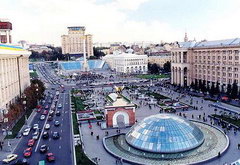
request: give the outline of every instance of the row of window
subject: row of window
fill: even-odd
[[[202,79],[208,81],[216,81],[220,82],[227,83],[231,84],[235,82],[238,83],[239,82],[238,79],[234,79],[230,78],[231,79],[217,77],[213,76],[200,75],[196,74],[195,74],[195,78],[198,79]]]
[[[205,69],[210,69],[215,70],[215,69],[219,70],[222,69],[224,71],[233,71],[237,72],[238,70],[238,68],[236,67],[232,68],[234,67],[222,67],[218,66],[217,67],[215,66],[198,65],[195,65],[195,68],[202,69],[200,68]]]

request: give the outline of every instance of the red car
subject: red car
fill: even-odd
[[[24,153],[24,157],[30,157],[32,153],[32,147],[28,147],[30,148],[25,149],[23,153]]]
[[[37,109],[38,114],[40,111],[41,113],[41,108]]]
[[[30,139],[28,142],[28,146],[31,147],[34,145],[35,141],[34,139]]]
[[[46,158],[48,162],[50,162],[55,161],[55,157],[53,153],[47,153]]]
[[[48,113],[47,109],[46,111],[45,109],[42,114],[45,115],[49,114]]]

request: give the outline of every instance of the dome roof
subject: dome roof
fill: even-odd
[[[185,119],[175,115],[171,114],[156,114],[158,115],[153,115],[146,118],[142,121],[134,125],[131,129],[126,135],[126,140],[130,145],[134,147],[145,151],[163,153],[173,153],[190,150],[197,147],[202,144],[204,140],[204,136],[201,130],[195,125],[189,121]]]

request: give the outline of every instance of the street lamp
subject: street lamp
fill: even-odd
[[[23,102],[22,103],[24,107],[25,119],[25,125],[27,125],[27,121],[26,110],[27,107],[26,106],[27,101],[26,100],[26,95],[25,94],[21,97],[23,98]]]

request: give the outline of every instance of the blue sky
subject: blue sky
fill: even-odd
[[[183,40],[184,34],[186,30],[190,39],[196,38],[198,40],[206,39],[213,40],[240,37],[240,23],[239,19],[240,15],[240,0],[43,0],[39,1],[27,0],[1,0],[0,11],[0,17],[7,18],[13,23],[13,39],[16,41],[23,39],[33,43],[52,43],[56,45],[60,45],[62,35],[67,33],[67,26],[83,25],[87,27],[87,32],[93,34],[94,42],[123,41],[133,42],[136,41],[153,41],[157,42],[164,41],[171,42]]]

